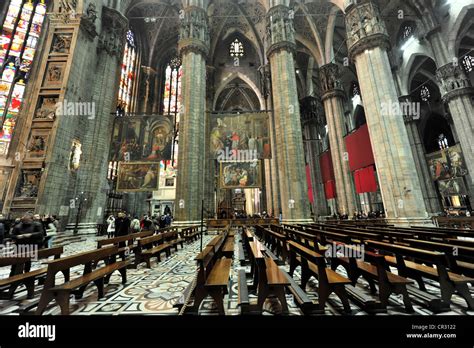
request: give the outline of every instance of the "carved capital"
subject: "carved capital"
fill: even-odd
[[[437,70],[436,74],[436,78],[441,91],[443,101],[447,103],[453,99],[465,95],[472,95],[474,91],[469,78],[466,75],[460,66],[452,63],[448,63]]]
[[[332,63],[330,63],[320,67],[319,72],[320,79],[321,83],[321,91],[323,95],[322,99],[324,100],[331,97],[340,96],[344,96],[341,80],[341,73],[339,65]]]
[[[353,5],[349,7],[345,18],[348,38],[347,41],[349,52],[351,59],[355,57],[366,50],[377,47],[381,47],[388,50],[390,47],[389,37],[384,22],[380,16],[380,12],[376,5],[371,2],[368,2],[357,5]]]
[[[97,49],[99,53],[103,51],[107,52],[109,55],[119,57],[122,55],[125,39],[126,32],[128,27],[128,20],[119,12],[113,9],[107,7],[103,7],[102,14],[102,31],[99,37],[99,41]]]
[[[186,52],[191,51],[201,54],[206,57],[209,53],[210,47],[210,37],[208,16],[205,10],[199,7],[188,7],[185,11],[180,27],[179,51],[181,55],[185,54]]]
[[[293,53],[296,52],[295,35],[295,30],[293,20],[291,16],[290,10],[287,6],[279,5],[270,9],[267,15],[267,39],[269,44],[269,48],[266,55],[270,56],[275,52],[284,49]]]

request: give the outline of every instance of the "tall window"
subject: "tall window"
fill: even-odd
[[[131,104],[133,92],[133,88],[136,78],[136,66],[137,58],[135,37],[132,31],[128,30],[126,37],[126,42],[123,61],[122,66],[120,84],[118,102],[118,109],[122,112],[131,112]]]
[[[161,162],[161,168],[160,175],[167,178],[174,177],[176,173],[178,154],[178,134],[180,118],[179,115],[181,108],[181,93],[182,65],[182,60],[178,57],[174,57],[168,64],[165,71],[165,84],[163,100],[163,114],[169,116],[173,116],[175,124],[174,135],[175,138],[173,143],[172,156],[172,162]]]
[[[180,57],[176,57],[171,60],[166,69],[165,74],[165,86],[163,102],[164,104],[164,115],[178,116],[179,111],[181,108],[181,91],[182,63]]]
[[[449,145],[447,137],[444,134],[440,134],[438,137],[438,143],[440,150],[443,150],[449,148]]]
[[[467,73],[469,73],[473,71],[474,69],[474,57],[469,55],[467,55],[463,58],[462,63],[464,68]]]
[[[0,149],[0,155],[6,155],[11,141],[18,114],[22,105],[25,90],[31,68],[36,52],[46,12],[46,6],[44,0],[11,0],[7,12],[1,31],[0,42]]]
[[[236,40],[232,42],[230,48],[229,53],[231,57],[237,57],[239,58],[244,56],[244,47],[242,43],[238,39],[234,39]]]

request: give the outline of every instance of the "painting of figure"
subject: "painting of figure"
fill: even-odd
[[[444,180],[466,176],[467,170],[465,165],[460,146],[456,145],[427,155],[428,166],[430,171],[431,176],[433,181]]]
[[[158,190],[159,186],[159,171],[160,165],[159,163],[141,162],[129,162],[131,163],[121,162],[119,166],[118,174],[117,191],[122,192],[150,192]]]
[[[246,113],[244,114],[219,114],[211,115],[210,149],[211,157],[220,161],[239,161],[263,159],[271,159],[271,150],[269,132],[269,118],[267,113]]]
[[[238,188],[242,189],[249,188],[258,188],[262,187],[261,170],[261,165],[260,161],[238,162],[231,161],[233,162],[220,162],[220,187],[223,189],[231,189]]]
[[[164,160],[172,160],[172,154],[175,130],[174,119],[164,116],[136,116],[138,117],[116,118],[113,133],[111,153],[111,161],[140,162],[144,161],[157,162]]]

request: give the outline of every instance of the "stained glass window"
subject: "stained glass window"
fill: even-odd
[[[237,38],[236,40],[232,42],[230,48],[229,53],[231,57],[243,57],[244,55],[244,47],[242,43]]]
[[[129,30],[126,36],[126,42],[124,55],[122,65],[120,84],[118,102],[118,110],[123,113],[127,113],[131,111],[131,105],[133,92],[133,88],[135,83],[136,77],[136,66],[137,58],[135,38],[133,31]]]
[[[6,155],[11,141],[15,125],[23,100],[26,85],[28,81],[31,68],[36,52],[46,12],[46,5],[44,0],[11,0],[7,12],[1,31],[0,40],[0,155]]]
[[[167,178],[174,176],[176,173],[178,154],[178,134],[180,118],[181,104],[181,81],[183,72],[182,67],[182,60],[178,57],[171,59],[165,70],[165,83],[163,99],[163,114],[169,116],[173,116],[175,124],[175,138],[172,151],[173,160],[161,163],[163,168],[160,172],[160,176]]]
[[[412,36],[412,35],[414,31],[413,27],[410,25],[406,25],[403,30],[403,41],[405,41]]]
[[[420,97],[422,101],[426,102],[430,100],[431,96],[431,94],[429,88],[427,86],[423,86],[421,89],[420,93]]]
[[[469,55],[466,55],[463,59],[462,61],[465,71],[468,73],[472,72],[474,69],[474,57]]]

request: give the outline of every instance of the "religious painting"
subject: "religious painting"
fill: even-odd
[[[112,141],[111,160],[116,161],[134,162],[147,161],[158,162],[164,160],[171,160],[175,130],[173,118],[162,116],[144,116],[142,117],[127,117],[117,118],[115,122]]]
[[[229,162],[220,162],[220,189],[234,189],[238,188],[242,189],[251,188],[262,188],[262,184],[261,161],[256,161],[238,162],[233,161]]]
[[[30,138],[29,143],[27,150],[26,160],[42,160],[46,156],[46,152],[49,136],[49,132],[45,131],[33,130]]]
[[[269,128],[269,117],[267,113],[244,113],[242,114],[221,114],[211,115],[211,122],[210,147],[211,157],[219,161],[250,161],[260,159],[271,159],[271,146]]]
[[[443,197],[456,196],[468,195],[467,189],[463,179],[462,177],[457,177],[459,178],[454,178],[447,180],[439,180],[438,183],[439,192]]]
[[[159,188],[159,173],[160,165],[159,163],[141,162],[134,162],[130,163],[126,162],[120,162],[119,167],[118,174],[117,191],[122,192],[144,192],[157,191]]]
[[[447,180],[453,178],[465,176],[467,173],[467,169],[462,155],[462,151],[460,145],[458,145],[433,153],[427,155],[427,159],[430,172],[431,176],[434,181],[441,180]]]
[[[82,155],[82,145],[78,140],[74,140],[72,143],[69,159],[68,166],[70,171],[72,172],[76,172],[80,168]]]

